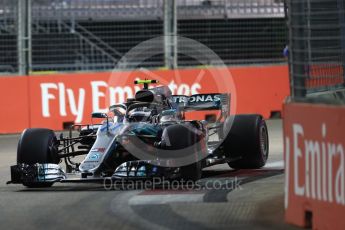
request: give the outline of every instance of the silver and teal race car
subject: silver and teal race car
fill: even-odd
[[[150,84],[158,83],[154,80],[138,80],[134,84],[143,84],[143,89],[136,92],[135,98],[129,98],[125,103],[117,104],[110,106],[108,114],[96,112],[92,113],[92,118],[102,120],[101,124],[95,125],[76,125],[72,126],[68,136],[62,134],[56,135],[53,130],[37,128],[24,130],[19,140],[17,154],[17,164],[11,167],[11,179],[8,183],[22,184],[28,187],[48,187],[57,182],[98,182],[106,180],[127,180],[148,179],[156,177],[162,177],[170,179],[181,179],[196,181],[202,177],[202,168],[217,164],[228,163],[230,167],[237,169],[248,168],[259,168],[264,166],[267,160],[269,151],[268,136],[266,124],[261,115],[230,115],[230,95],[213,93],[188,96],[180,95],[173,95],[167,86],[149,87]],[[185,114],[194,111],[207,111],[218,110],[219,115],[214,121],[198,120],[185,120]]]

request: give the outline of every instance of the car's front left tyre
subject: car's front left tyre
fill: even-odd
[[[37,163],[42,164],[50,163],[57,164],[61,161],[58,155],[58,148],[56,136],[52,130],[46,129],[34,128],[24,130],[20,138],[18,143],[17,154],[17,164],[22,164],[33,165]],[[48,182],[26,182],[22,184],[27,187],[34,188],[50,187],[54,183]]]

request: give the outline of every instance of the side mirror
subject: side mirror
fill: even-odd
[[[174,109],[168,109],[170,110],[166,110],[162,111],[162,116],[176,115],[176,110]]]
[[[108,118],[108,115],[104,113],[98,112],[93,112],[91,116],[93,117],[91,118]]]
[[[91,115],[92,118],[106,118],[107,126],[107,133],[109,133],[109,119],[107,114],[105,113],[97,112],[93,112]]]

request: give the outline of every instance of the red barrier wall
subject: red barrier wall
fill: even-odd
[[[287,222],[302,227],[306,227],[311,224],[313,228],[320,230],[324,229],[341,230],[345,229],[345,221],[344,217],[345,209],[345,138],[344,134],[345,126],[345,107],[340,107],[320,105],[298,104],[286,104],[284,107],[284,127],[285,149],[285,209],[286,207],[285,217]]]
[[[22,131],[25,127],[30,127],[29,106],[29,98],[28,77],[0,77],[0,133],[12,133]]]
[[[262,114],[265,118],[269,118],[271,114],[270,113],[274,111],[281,112],[282,110],[282,104],[286,97],[290,95],[289,77],[288,68],[287,66],[269,66],[265,67],[247,67],[231,68],[231,72],[234,79],[236,88],[238,101],[237,104],[237,113],[255,113]]]
[[[47,127],[52,129],[61,130],[64,122],[87,123],[91,121],[90,116],[91,112],[97,110],[106,110],[107,105],[120,102],[128,97],[132,97],[139,87],[133,85],[133,79],[140,78],[158,79],[163,84],[169,85],[174,94],[185,94],[219,92],[232,92],[232,113],[258,113],[268,118],[272,111],[281,111],[284,98],[289,95],[288,70],[287,66],[265,66],[263,67],[250,67],[195,69],[142,71],[122,72],[78,73],[56,74],[40,76],[0,78],[0,84],[3,90],[0,92],[2,109],[0,120],[0,133],[18,132],[27,127]],[[8,122],[7,113],[20,114],[22,120],[14,126]],[[13,105],[14,100],[19,106]],[[11,90],[10,85],[16,89]]]

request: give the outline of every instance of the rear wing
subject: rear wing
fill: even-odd
[[[223,114],[228,115],[230,111],[230,94],[196,94],[191,96],[177,95],[173,95],[172,98],[173,102],[177,108],[181,111],[193,111],[216,110],[221,110]]]

